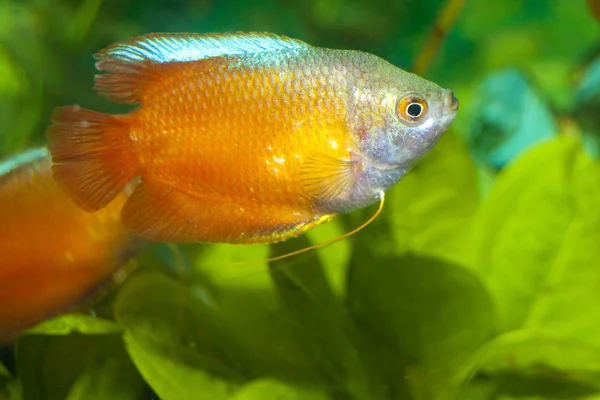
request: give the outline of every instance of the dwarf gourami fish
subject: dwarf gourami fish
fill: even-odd
[[[126,194],[118,194],[112,202],[98,212],[88,213],[76,206],[57,185],[52,176],[50,155],[46,149],[34,149],[0,163],[0,290],[0,342],[7,341],[21,331],[48,317],[64,312],[91,293],[98,285],[108,280],[125,261],[132,248],[132,236],[120,223],[120,213],[126,198]]]
[[[266,33],[234,33],[226,34],[150,34],[111,45],[95,55],[97,69],[106,73],[95,76],[95,89],[114,102],[140,105],[126,115],[108,115],[74,106],[57,108],[47,133],[57,182],[82,209],[89,211],[101,210],[131,181],[137,184],[122,213],[123,224],[138,235],[154,240],[176,242],[270,243],[296,236],[334,216],[376,203],[436,142],[457,114],[458,104],[453,92],[398,68],[373,55],[358,51],[317,48],[298,40]]]

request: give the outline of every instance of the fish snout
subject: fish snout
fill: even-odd
[[[451,90],[445,90],[443,96],[443,103],[444,109],[446,113],[456,112],[458,110],[459,106],[459,101],[455,96],[453,91]]]

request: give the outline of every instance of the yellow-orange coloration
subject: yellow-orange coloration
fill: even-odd
[[[66,311],[112,275],[125,260],[130,248],[132,237],[120,223],[120,211],[126,199],[125,194],[121,194],[104,209],[95,213],[87,213],[78,208],[60,189],[52,178],[50,157],[46,150],[40,149],[19,155],[20,160],[12,159],[0,165],[0,295],[0,342],[11,339],[19,332],[50,316]]]
[[[388,189],[430,148],[452,120],[458,105],[452,93],[366,53],[315,48],[299,41],[269,34],[226,34],[220,35],[154,34],[113,45],[97,54],[97,68],[110,73],[96,76],[96,90],[113,101],[142,105],[127,115],[107,115],[73,106],[58,108],[48,132],[56,180],[79,206],[91,212],[103,208],[129,181],[138,183],[123,210],[123,223],[135,233],[154,240],[182,242],[218,242],[241,243],[273,242],[296,236],[336,215],[379,201],[379,193]],[[417,108],[408,108],[407,99],[417,99]],[[415,115],[402,118],[408,110]]]

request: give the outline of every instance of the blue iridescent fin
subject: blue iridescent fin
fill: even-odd
[[[144,87],[156,78],[161,65],[172,63],[196,61],[215,57],[247,54],[305,47],[310,46],[302,41],[269,33],[240,33],[214,34],[166,33],[157,33],[144,35],[111,45],[96,54],[96,69],[110,73],[96,76],[95,87],[99,93],[116,102],[133,104],[141,101],[141,95]]]
[[[45,148],[35,148],[13,156],[4,160],[0,162],[0,177],[19,168],[24,165],[49,157],[49,151]]]

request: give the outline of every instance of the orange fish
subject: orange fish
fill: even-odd
[[[53,159],[55,180],[82,209],[92,211],[104,208],[130,181],[137,184],[122,213],[123,224],[140,236],[160,241],[189,242],[268,243],[296,236],[334,216],[375,203],[432,147],[454,118],[459,105],[452,92],[398,68],[373,55],[357,51],[336,50],[313,47],[301,41],[271,34],[149,34],[107,47],[96,55],[98,69],[109,73],[96,75],[95,87],[99,93],[116,102],[141,105],[126,115],[108,115],[74,106],[58,108],[47,134]]]
[[[48,317],[65,311],[77,301],[83,298],[102,282],[108,280],[125,260],[131,248],[132,237],[120,223],[120,212],[126,199],[125,194],[118,194],[114,200],[102,210],[95,213],[84,212],[74,204],[57,185],[52,177],[50,156],[46,149],[34,149],[0,164],[0,342],[8,340],[21,331]]]

